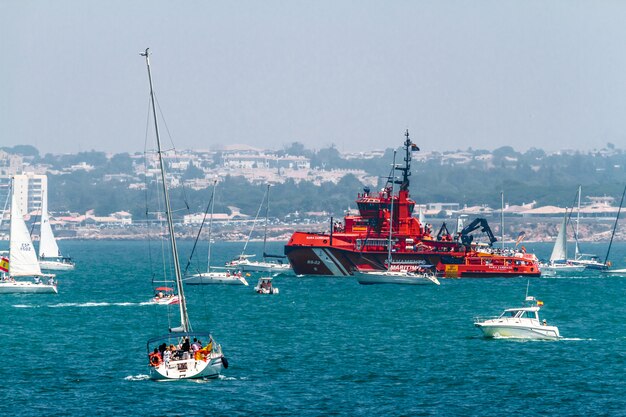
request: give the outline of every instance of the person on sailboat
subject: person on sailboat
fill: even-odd
[[[149,361],[150,365],[156,367],[160,365],[162,358],[160,353],[159,352],[158,348],[154,348],[153,352],[149,355]]]

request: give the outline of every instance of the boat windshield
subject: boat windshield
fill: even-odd
[[[504,311],[500,317],[501,318],[512,318],[516,317],[519,311],[515,310],[506,310],[508,311]]]

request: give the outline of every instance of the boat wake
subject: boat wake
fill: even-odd
[[[151,302],[141,302],[137,303],[129,302],[86,302],[82,303],[62,303],[47,305],[51,308],[76,307],[98,307],[121,306],[136,306],[151,305]]]
[[[124,379],[124,380],[129,381],[138,381],[149,380],[151,376],[143,374],[141,374],[137,375],[126,376]]]

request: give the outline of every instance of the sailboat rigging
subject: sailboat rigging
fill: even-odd
[[[364,285],[377,284],[433,284],[440,285],[440,283],[434,274],[422,266],[419,271],[397,270],[392,269],[393,262],[392,257],[393,235],[394,201],[394,183],[402,184],[402,182],[397,182],[395,178],[396,162],[396,151],[394,151],[392,170],[389,181],[391,185],[385,188],[389,199],[389,234],[387,244],[387,253],[386,270],[380,271],[362,271],[355,274],[359,283]]]
[[[47,203],[47,199],[42,194],[42,202],[40,224],[40,239],[38,253],[39,263],[42,270],[55,270],[64,271],[73,270],[75,266],[74,262],[68,257],[62,255],[60,251],[51,227]]]
[[[217,180],[214,180],[212,196],[209,204],[210,210],[208,240],[207,267],[207,272],[199,272],[185,277],[185,283],[191,285],[217,284],[238,285],[248,285],[248,283],[239,270],[234,271],[228,268],[219,268],[220,271],[211,270],[217,268],[211,266],[212,229],[215,197],[217,182]]]
[[[604,264],[607,265],[607,269],[611,264],[609,258],[614,236],[617,229],[618,224],[621,211],[626,193],[626,185],[622,194],[615,222],[613,228],[612,232],[611,237],[607,251]],[[626,267],[621,269],[608,269],[601,271],[607,274],[615,275],[626,276]]]
[[[293,269],[289,262],[282,262],[281,259],[287,258],[283,255],[278,255],[268,254],[266,250],[267,242],[267,233],[269,221],[270,188],[270,184],[267,184],[267,188],[257,214],[257,218],[264,201],[266,204],[263,245],[263,257],[262,261],[253,261],[249,259],[255,256],[253,255],[244,254],[253,231],[254,225],[250,232],[247,239],[242,252],[238,257],[228,262],[225,266],[234,267],[238,267],[247,272],[269,272],[275,274],[281,274],[285,275],[293,273]]]
[[[193,332],[190,323],[182,281],[182,277],[174,229],[166,175],[161,146],[149,57],[149,48],[140,54],[145,58],[147,67],[150,90],[151,105],[156,138],[158,159],[159,163],[171,253],[174,269],[176,286],[179,302],[180,326],[175,328],[171,328],[169,334],[149,339],[147,345],[151,379],[159,380],[167,380],[209,378],[217,378],[223,369],[228,367],[227,362],[222,353],[221,345],[215,343],[210,333],[206,332]],[[193,349],[190,341],[191,337],[195,340]],[[204,347],[202,341],[207,342]]]

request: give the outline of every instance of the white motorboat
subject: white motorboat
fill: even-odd
[[[482,330],[485,337],[504,338],[538,339],[557,340],[561,337],[557,326],[548,326],[546,320],[540,320],[538,312],[543,303],[531,296],[527,296],[525,300],[526,304],[522,307],[506,309],[500,316],[492,318],[475,318],[474,325]]]
[[[211,284],[234,285],[243,285],[248,286],[249,284],[240,271],[215,271],[213,267],[211,272],[205,272],[191,275],[184,278],[185,284],[192,285],[206,285]]]
[[[173,288],[167,287],[156,287],[155,290],[155,294],[151,301],[152,303],[160,305],[173,305],[179,303],[179,297],[175,293]]]
[[[38,252],[40,268],[43,270],[51,270],[66,271],[73,270],[75,266],[74,262],[68,257],[62,255],[60,251],[51,227],[47,207],[47,202],[42,202],[43,205],[40,223],[40,239]]]
[[[273,286],[272,277],[265,276],[267,277],[262,277],[258,280],[257,284],[254,288],[255,292],[259,294],[279,294],[279,289]]]
[[[158,381],[206,378],[217,378],[224,368],[228,368],[228,363],[222,352],[221,346],[214,341],[210,333],[202,332],[192,332],[185,297],[181,270],[175,235],[165,169],[159,134],[158,123],[149,59],[149,49],[142,53],[146,60],[150,89],[151,107],[155,130],[164,203],[173,268],[179,302],[180,326],[176,328],[170,328],[169,334],[149,339],[147,343],[148,355],[148,362],[151,378]],[[201,339],[207,342],[206,346],[192,350],[190,342],[191,338]]]
[[[55,275],[42,273],[29,232],[20,209],[15,195],[11,192],[11,210],[9,254],[8,265],[7,272],[3,274],[2,280],[0,282],[0,293],[58,293]],[[30,277],[32,281],[21,280],[21,278]],[[6,261],[1,263],[5,265]]]

